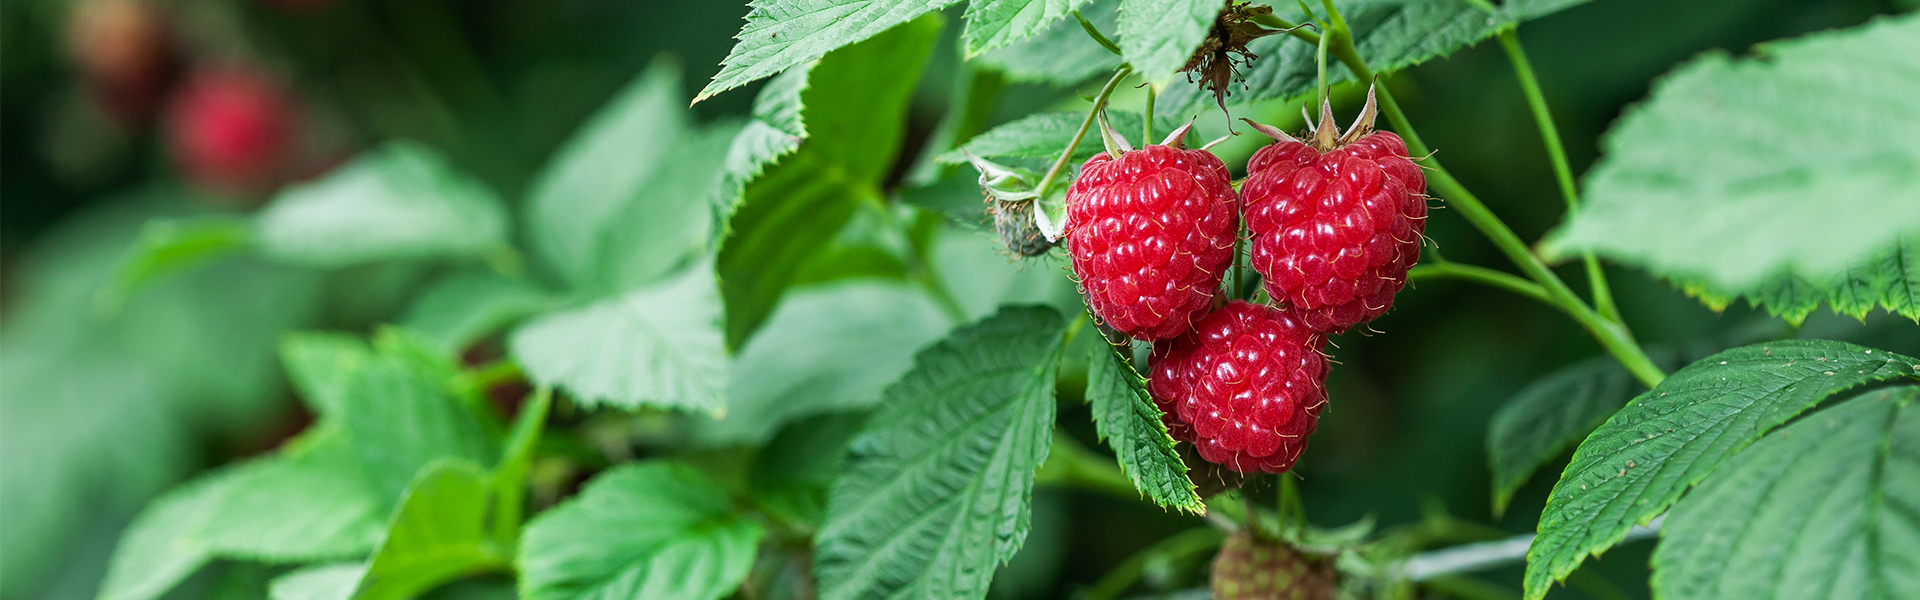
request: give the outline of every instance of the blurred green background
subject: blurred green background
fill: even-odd
[[[512,200],[573,129],[660,54],[676,57],[692,90],[716,72],[746,11],[745,3],[596,0],[497,1],[491,0],[15,0],[0,6],[0,384],[0,594],[7,598],[91,598],[120,528],[149,497],[196,472],[271,448],[304,424],[283,383],[273,348],[281,331],[317,328],[361,330],[396,317],[429,268],[401,263],[322,273],[238,259],[146,288],[116,311],[103,311],[95,291],[149,216],[248,210],[282,183],[311,178],[381,140],[408,138],[429,144]],[[1299,472],[1312,521],[1333,526],[1371,515],[1387,526],[1415,523],[1437,510],[1513,533],[1530,531],[1553,478],[1539,475],[1499,519],[1491,513],[1483,439],[1488,418],[1513,393],[1544,373],[1600,352],[1579,328],[1553,310],[1504,292],[1453,282],[1429,282],[1399,295],[1397,309],[1372,325],[1383,333],[1337,338],[1332,404]],[[1705,49],[1743,52],[1753,43],[1854,24],[1903,6],[1870,0],[1601,0],[1530,23],[1520,28],[1578,172],[1594,160],[1600,134],[1660,74]],[[1390,82],[1423,134],[1457,176],[1529,240],[1558,222],[1561,205],[1541,143],[1504,55],[1491,43],[1395,75]],[[1197,524],[1136,501],[1043,487],[1027,547],[996,583],[996,595],[1013,598],[1064,597],[1159,538]],[[1845,340],[1920,355],[1911,326],[1877,313],[1864,323],[1822,313],[1797,330],[1741,305],[1717,314],[1636,270],[1611,272],[1624,314],[1645,343],[1680,347],[1795,335]],[[190,83],[219,72],[237,73],[279,103],[287,124],[274,140],[226,140],[280,148],[268,174],[237,183],[191,153]],[[943,43],[921,81],[911,115],[906,156],[917,156],[943,115],[960,67],[955,43]],[[1502,267],[1500,255],[1461,220],[1440,209],[1426,231],[1450,260]],[[1645,543],[1624,546],[1588,567],[1632,597],[1645,597]],[[1079,90],[1013,83],[998,102],[994,123],[1074,99]],[[706,121],[746,113],[757,85],[694,106]],[[1059,420],[1089,448],[1098,448],[1084,406],[1068,401]],[[214,574],[177,595],[234,592],[234,576]],[[1518,567],[1487,577],[1517,591]],[[1175,572],[1168,585],[1194,584]]]

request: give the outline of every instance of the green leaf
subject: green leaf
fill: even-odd
[[[1676,505],[1666,519],[1653,560],[1652,588],[1659,597],[1680,600],[1775,598],[1824,598],[1833,600],[1920,597],[1920,412],[1912,405],[1920,396],[1920,388],[1907,386],[1868,393],[1816,413],[1764,438],[1739,454]]]
[[[883,204],[880,188],[901,146],[907,109],[915,82],[938,35],[941,22],[937,16],[912,21],[859,44],[829,54],[808,71],[806,87],[798,93],[807,141],[745,186],[744,198],[730,219],[730,235],[723,243],[717,261],[727,313],[727,343],[738,349],[770,313],[794,275],[848,221],[859,203]],[[753,135],[752,125],[740,135]]]
[[[141,287],[157,279],[172,275],[244,249],[252,245],[255,233],[251,222],[231,215],[204,215],[194,217],[150,220],[141,230],[132,247],[122,259],[111,283],[101,293],[105,304],[117,307],[123,304]]]
[[[422,292],[400,320],[401,325],[435,341],[443,350],[456,353],[500,330],[521,320],[552,308],[557,301],[547,291],[530,282],[487,272],[464,272],[451,275],[435,283]]]
[[[769,81],[755,98],[751,117],[730,143],[724,166],[721,184],[712,198],[715,242],[723,241],[731,232],[729,221],[745,194],[746,185],[759,177],[777,160],[797,150],[808,134],[801,116],[803,105],[802,93],[807,90],[813,62],[789,70]]]
[[[1013,556],[1030,528],[1030,502],[1035,469],[1046,460],[1054,418],[1054,381],[1063,335],[1059,313],[1045,307],[1008,307],[989,319],[963,328],[916,356],[914,369],[886,391],[881,407],[856,440],[830,495],[827,521],[817,536],[815,569],[822,599],[909,597],[924,598],[981,598],[996,567]]]
[[[1207,512],[1162,420],[1162,414],[1147,392],[1144,381],[1108,344],[1096,344],[1089,350],[1086,398],[1091,406],[1097,432],[1113,449],[1123,470],[1136,489],[1163,508],[1172,508],[1198,515]]]
[[[762,507],[782,519],[797,521],[816,527],[825,517],[829,490],[846,456],[849,445],[869,415],[868,410],[821,414],[791,423],[760,448],[749,473],[749,485]]]
[[[949,6],[958,0],[757,0],[752,3],[743,28],[735,38],[740,41],[723,61],[720,70],[695,99],[695,103],[719,93],[821,58],[836,49],[862,41],[930,12]],[[881,70],[872,73],[885,79],[899,77],[898,73]]]
[[[1525,583],[1528,598],[1539,599],[1552,581],[1565,578],[1590,554],[1598,554],[1622,539],[1633,525],[1648,523],[1721,463],[1765,433],[1834,394],[1865,384],[1915,377],[1920,373],[1920,360],[1830,340],[1789,340],[1745,346],[1722,352],[1685,367],[1627,405],[1582,442],[1551,493],[1529,550]]]
[[[358,365],[344,378],[340,421],[369,481],[387,497],[398,497],[422,468],[440,458],[463,458],[488,465],[497,455],[497,448],[477,416],[450,393],[453,368],[432,343],[401,330],[385,329],[375,341],[376,355]]]
[[[578,496],[537,517],[527,526],[518,557],[521,575],[520,596],[527,600],[564,600],[578,598],[622,598],[674,600],[714,600],[731,594],[745,579],[753,563],[762,530],[757,523],[734,511],[724,490],[693,469],[673,463],[654,461],[617,467],[594,478]]]
[[[1066,17],[1076,6],[1088,0],[972,0],[965,14],[966,25],[963,37],[966,53],[969,57],[1031,37]]]
[[[269,597],[273,600],[350,600],[367,569],[364,563],[339,563],[304,567],[273,579],[269,586]]]
[[[324,332],[299,332],[286,335],[280,346],[280,354],[288,375],[307,406],[314,412],[325,417],[338,417],[345,402],[346,386],[349,377],[365,362],[372,359],[372,351],[366,343],[353,335]]]
[[[1122,0],[1119,9],[1117,42],[1127,60],[1144,79],[1151,82],[1165,81],[1185,65],[1207,36],[1225,3],[1217,0]]]
[[[1744,297],[1751,303],[1798,326],[1824,303],[1836,312],[1860,319],[1879,308],[1920,321],[1920,236],[1913,237],[1870,259],[1847,267],[1843,273],[1817,281],[1793,274],[1776,275],[1743,292],[1730,292],[1699,281],[1676,281],[1680,288],[1717,311],[1724,309],[1736,297]]]
[[[664,281],[607,300],[542,315],[519,327],[509,337],[509,350],[535,383],[563,388],[584,405],[609,404],[628,409],[651,405],[724,414],[728,364],[721,331],[722,313],[712,269],[697,263]]]
[[[1885,300],[1893,307],[1913,314],[1912,267],[1879,270],[1880,259],[1904,239],[1910,248],[1920,236],[1920,212],[1913,209],[1920,192],[1920,104],[1920,84],[1913,78],[1884,75],[1920,70],[1920,15],[1881,19],[1864,26],[1761,45],[1755,58],[1737,59],[1712,52],[1662,78],[1646,102],[1629,112],[1608,133],[1604,155],[1586,180],[1586,199],[1546,244],[1550,255],[1565,256],[1588,250],[1677,280],[1699,282],[1722,294],[1777,293],[1780,276],[1800,277],[1831,297],[1854,293],[1849,270],[1875,271],[1872,284],[1899,282],[1906,296],[1884,296],[1869,288],[1864,298],[1844,299],[1847,311]],[[1780,304],[1803,305],[1809,300],[1795,299]]]
[[[1492,478],[1492,497],[1495,514],[1501,514],[1515,493],[1539,469],[1577,443],[1633,398],[1641,388],[1635,379],[1608,354],[1594,357],[1560,368],[1533,382],[1517,393],[1497,410],[1488,425],[1486,446]]]
[[[1054,160],[1072,139],[1085,119],[1085,112],[1049,112],[1034,114],[999,126],[975,136],[961,146],[965,151],[984,158],[995,159],[1017,158]],[[1142,114],[1134,112],[1111,110],[1106,112],[1113,129],[1132,139],[1142,131]],[[1100,134],[1096,129],[1089,132],[1075,150],[1072,160],[1076,166],[1104,150],[1096,137]],[[940,155],[936,160],[948,164],[968,163],[965,153],[955,150]],[[1156,117],[1156,131],[1170,132],[1182,124],[1168,117]]]
[[[368,566],[355,594],[359,600],[383,600],[411,598],[451,580],[486,571],[507,569],[509,557],[485,535],[490,474],[475,463],[461,459],[443,459],[427,465],[412,482],[392,518],[385,537]]]
[[[971,62],[1002,71],[1012,81],[1067,86],[1075,85],[1101,73],[1112,73],[1124,60],[1100,45],[1085,32],[1077,19],[1068,18],[1055,21],[1034,37],[970,58]],[[1084,17],[1104,33],[1115,34],[1120,0],[1094,0],[1081,10]]]
[[[1585,2],[1581,0],[1537,0],[1530,2],[1509,1],[1491,13],[1478,6],[1484,3],[1461,0],[1337,0],[1335,4],[1353,32],[1356,51],[1373,72],[1383,75],[1449,54],[1496,35],[1502,29]],[[1289,99],[1313,92],[1318,81],[1314,47],[1288,35],[1271,35],[1257,39],[1248,46],[1259,58],[1243,70],[1245,88],[1236,83],[1230,102],[1245,103],[1275,99]],[[1160,108],[1175,116],[1193,116],[1215,101],[1211,93],[1185,83],[1170,86],[1160,100]],[[1293,24],[1307,20],[1296,3],[1272,2],[1276,15]],[[1353,81],[1353,75],[1329,55],[1328,78],[1330,85]],[[1307,2],[1321,19],[1328,17],[1317,2]]]
[[[339,267],[374,261],[447,257],[474,257],[507,249],[507,213],[498,195],[480,181],[455,171],[445,159],[426,146],[402,140],[363,154],[317,182],[290,187],[280,193],[258,215],[258,240],[263,252],[271,258],[294,264],[321,267]]]
[[[824,412],[868,407],[880,400],[882,390],[910,368],[912,352],[944,335],[953,324],[925,294],[902,284],[871,281],[849,281],[796,291],[777,309],[761,332],[749,342],[732,364],[727,417],[698,427],[696,435],[708,443],[753,445],[764,441],[790,420]]]

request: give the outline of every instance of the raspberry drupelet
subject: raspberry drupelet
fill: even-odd
[[[1239,472],[1285,473],[1296,463],[1326,403],[1324,381],[1330,366],[1321,351],[1323,337],[1301,324],[1290,312],[1237,300],[1208,314],[1191,333],[1154,344],[1149,389],[1173,438],[1194,444],[1202,458]]]
[[[1248,177],[1241,188],[1251,240],[1251,266],[1263,275],[1269,295],[1288,304],[1312,330],[1332,335],[1385,314],[1419,256],[1427,211],[1424,175],[1409,157],[1405,143],[1393,133],[1371,131],[1373,105],[1371,92],[1366,111],[1347,133],[1335,140],[1330,108],[1324,107],[1311,145],[1269,127],[1254,125],[1277,141],[1255,153],[1248,165]]]
[[[1186,332],[1209,308],[1232,259],[1239,221],[1237,199],[1224,164],[1208,151],[1182,149],[1178,142],[1188,129],[1183,127],[1164,143],[1122,153],[1117,160],[1103,151],[1086,162],[1067,193],[1066,233],[1074,271],[1091,312],[1120,333],[1144,340],[1166,339]]]

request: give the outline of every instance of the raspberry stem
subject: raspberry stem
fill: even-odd
[[[1410,280],[1433,279],[1458,279],[1476,282],[1509,290],[1547,304],[1554,304],[1543,287],[1529,280],[1503,272],[1478,266],[1442,260],[1416,266],[1409,270],[1407,276]]]
[[[1071,159],[1074,151],[1092,126],[1106,102],[1121,81],[1131,74],[1133,70],[1129,64],[1122,64],[1095,97],[1091,108],[1074,136],[1055,161],[1036,188],[1038,198],[1044,202],[1051,185]],[[1043,204],[1035,210],[1046,210]]]

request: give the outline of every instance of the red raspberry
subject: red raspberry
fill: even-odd
[[[281,181],[291,145],[295,123],[295,109],[282,88],[269,76],[243,68],[215,68],[196,73],[173,100],[168,113],[169,139],[174,159],[191,181],[218,191],[233,193],[258,193]]]
[[[1269,296],[1289,304],[1307,326],[1322,333],[1336,334],[1385,314],[1418,257],[1427,213],[1424,175],[1409,157],[1404,141],[1390,132],[1368,132],[1371,117],[1339,140],[1332,139],[1331,110],[1324,110],[1314,147],[1279,133],[1277,142],[1258,151],[1249,162],[1248,177],[1241,187],[1251,239],[1251,266],[1263,275]],[[1269,136],[1279,132],[1264,127]]]
[[[1326,403],[1324,380],[1330,367],[1320,351],[1324,338],[1300,323],[1290,312],[1237,300],[1203,318],[1194,331],[1174,339],[1157,342],[1153,350],[1149,388],[1174,438],[1193,443],[1203,458],[1240,472],[1284,473],[1295,464]]]
[[[1087,161],[1068,192],[1066,225],[1073,267],[1090,310],[1115,330],[1136,338],[1150,340],[1169,338],[1188,330],[1193,320],[1208,309],[1232,258],[1238,226],[1237,200],[1223,162],[1205,150],[1186,150],[1166,145],[1151,145],[1115,159],[1102,152]]]

